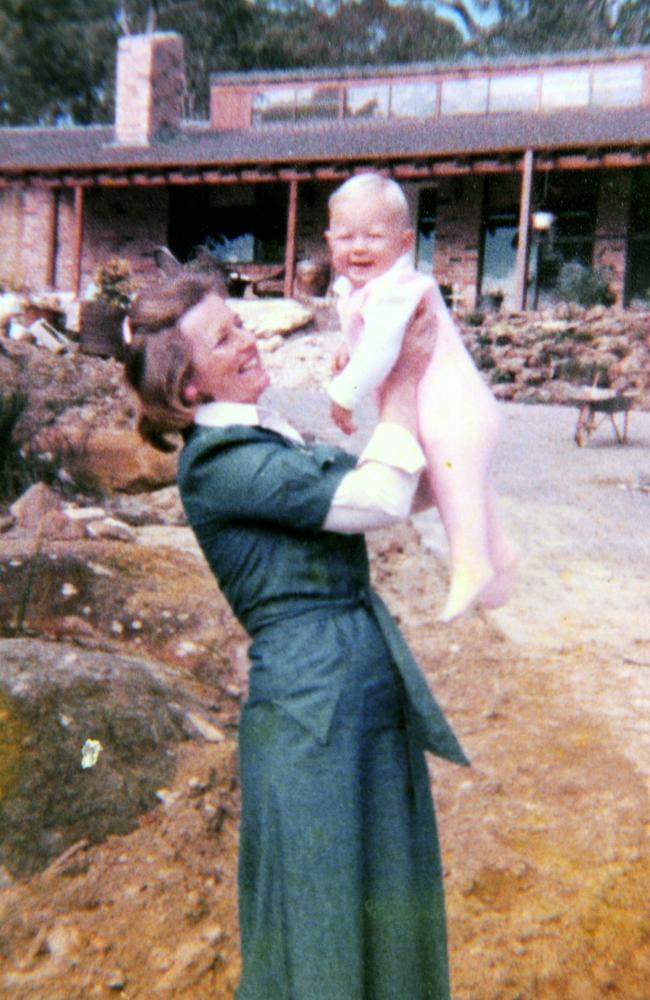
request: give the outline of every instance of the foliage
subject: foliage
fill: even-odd
[[[438,18],[429,5],[413,0],[397,5],[386,0],[340,0],[326,5],[310,4],[296,0],[266,4],[266,10],[261,11],[262,30],[253,56],[257,66],[271,68],[320,66],[377,65],[457,57],[462,51],[462,40],[458,31]]]
[[[0,122],[16,125],[26,123],[56,124],[74,122],[86,124],[107,116],[107,83],[112,71],[117,31],[113,16],[114,0],[0,0]]]
[[[575,260],[564,264],[560,271],[557,292],[559,298],[564,301],[573,302],[583,306],[602,305],[609,305],[613,301],[605,275],[601,270],[587,266]]]
[[[112,258],[105,264],[100,265],[95,271],[93,282],[98,291],[97,298],[108,305],[121,309],[127,309],[138,290],[132,279],[130,266],[127,260],[119,258]]]
[[[36,476],[34,471],[15,438],[14,429],[27,404],[27,397],[20,391],[11,390],[7,393],[0,393],[0,503],[10,503],[35,481]]]
[[[480,309],[474,309],[465,315],[464,320],[469,326],[478,327],[483,324],[485,317],[484,312]]]
[[[178,31],[185,39],[187,88],[185,114],[189,119],[207,116],[209,73],[219,71],[399,63],[503,54],[606,47],[650,42],[650,12],[646,0],[441,0],[253,0],[0,0],[0,124],[87,124],[113,121],[115,50],[119,35],[157,29]]]

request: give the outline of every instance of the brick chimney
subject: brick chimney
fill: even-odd
[[[181,124],[184,83],[184,54],[182,37],[175,33],[154,33],[123,36],[118,42],[115,135],[117,144],[134,146],[147,145],[156,138],[178,130]]]

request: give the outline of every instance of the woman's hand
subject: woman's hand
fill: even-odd
[[[435,342],[436,319],[427,302],[422,300],[409,323],[399,357],[382,388],[380,398],[380,419],[400,424],[417,436],[417,388],[430,360]]]

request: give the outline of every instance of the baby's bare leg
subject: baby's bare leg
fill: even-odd
[[[508,601],[511,595],[517,570],[518,554],[517,548],[504,531],[498,512],[498,499],[493,485],[488,483],[486,498],[488,541],[490,558],[494,571],[493,578],[481,594],[480,602],[484,608],[499,608]]]
[[[429,477],[448,540],[450,556],[450,585],[445,605],[439,617],[441,622],[448,622],[457,617],[474,604],[494,577],[490,545],[490,529],[486,499],[486,480],[489,472],[486,454],[479,448],[473,447],[468,455],[467,442],[451,444],[447,442],[433,447],[426,446]]]

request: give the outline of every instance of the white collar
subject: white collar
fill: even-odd
[[[285,419],[269,410],[254,404],[223,401],[213,401],[199,405],[194,414],[194,423],[201,426],[214,427],[224,427],[235,425],[252,427],[256,426],[275,431],[285,437],[302,443],[303,439],[299,432],[288,423]]]
[[[223,427],[235,424],[246,426],[257,426],[259,423],[257,406],[253,404],[221,401],[213,401],[199,405],[194,414],[194,423],[202,426]]]

